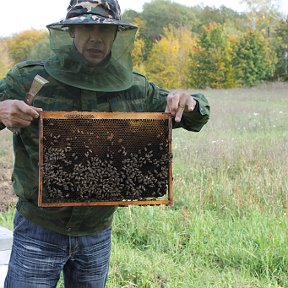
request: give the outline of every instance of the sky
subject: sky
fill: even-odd
[[[66,9],[69,3],[69,0],[51,0],[47,1],[31,0],[15,0],[13,1],[6,1],[1,5],[0,30],[0,37],[6,37],[25,30],[34,29],[40,30],[41,29],[46,29],[46,25],[57,22],[66,16]],[[223,5],[236,11],[243,12],[246,8],[241,2],[241,0],[176,0],[172,1],[188,6],[194,6],[199,5],[215,7],[217,8]],[[144,3],[151,1],[149,0],[118,0],[121,7],[122,12],[128,9],[132,9],[141,12]],[[278,0],[280,4],[280,11],[286,15],[288,14],[288,0]],[[16,9],[8,7],[13,5]]]

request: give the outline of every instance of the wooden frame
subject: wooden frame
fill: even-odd
[[[121,112],[78,112],[40,112],[39,133],[39,192],[38,203],[39,207],[55,207],[78,206],[108,206],[149,205],[171,205],[173,202],[172,179],[172,119],[170,114],[164,113]],[[155,197],[151,196],[139,199],[124,199],[107,201],[103,200],[99,201],[95,200],[91,201],[87,199],[83,201],[70,201],[63,199],[60,201],[47,201],[47,196],[45,182],[46,173],[43,171],[51,171],[45,166],[50,161],[45,162],[45,146],[49,141],[45,139],[51,135],[48,135],[50,130],[44,125],[51,120],[50,126],[51,124],[57,133],[57,144],[54,143],[57,148],[62,147],[65,151],[68,149],[75,149],[80,151],[82,147],[69,147],[74,145],[70,143],[68,148],[67,145],[67,141],[62,139],[63,144],[58,142],[61,142],[61,138],[65,138],[64,133],[67,140],[67,134],[81,137],[84,146],[84,141],[87,137],[80,134],[94,134],[89,129],[101,125],[104,127],[111,127],[111,122],[120,123],[127,121],[131,121],[127,129],[123,125],[123,135],[129,139],[131,138],[135,143],[127,143],[128,146],[135,147],[136,139],[141,139],[139,146],[139,151],[145,149],[149,143],[145,145],[146,137],[157,144],[157,138],[160,135],[151,135],[155,133],[154,128],[146,131],[146,126],[141,124],[143,123],[150,127],[154,127],[154,122],[157,127],[158,123],[165,123],[165,127],[163,127],[163,133],[161,132],[161,137],[165,137],[167,144],[165,150],[171,157],[167,169],[167,184],[168,188],[166,194],[161,197]],[[72,125],[69,132],[65,131],[60,127],[58,131],[54,127],[63,122],[64,121]],[[88,125],[86,131],[78,131],[77,124],[82,120],[86,121]],[[97,133],[98,140],[95,135],[90,136],[94,138],[90,141],[96,146],[92,148],[91,153],[93,149],[97,149],[97,142],[101,137]],[[117,130],[116,133],[107,132],[107,139],[111,140],[117,134]],[[66,168],[60,167],[61,171]],[[108,131],[113,128],[107,128]],[[102,134],[105,134],[104,128]],[[115,147],[112,145],[109,149]],[[143,135],[142,130],[145,130]],[[117,140],[120,142],[121,138]],[[121,145],[118,142],[117,145]],[[77,153],[73,153],[74,156]],[[68,183],[62,185],[68,185]],[[107,140],[109,145],[110,142]]]

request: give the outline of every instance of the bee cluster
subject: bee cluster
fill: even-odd
[[[169,178],[169,168],[171,164],[172,155],[169,151],[168,130],[164,122],[156,125],[151,121],[117,121],[111,121],[109,127],[98,121],[94,124],[92,120],[75,120],[71,126],[70,121],[59,120],[56,125],[54,120],[45,120],[45,128],[43,134],[43,161],[42,172],[43,198],[46,203],[120,201],[126,201],[158,198],[163,196],[167,193]]]

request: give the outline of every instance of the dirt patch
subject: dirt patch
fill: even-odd
[[[1,194],[0,201],[0,211],[4,211],[6,210],[13,205],[15,205],[17,198],[12,188],[11,177],[12,170],[10,166],[11,165],[0,163],[0,196]]]

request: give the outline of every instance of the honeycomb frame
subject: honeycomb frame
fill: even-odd
[[[170,113],[114,112],[80,112],[41,112],[39,124],[39,190],[38,203],[39,207],[92,206],[103,206],[114,205],[118,206],[139,205],[169,205],[173,204],[172,179],[172,119]]]

